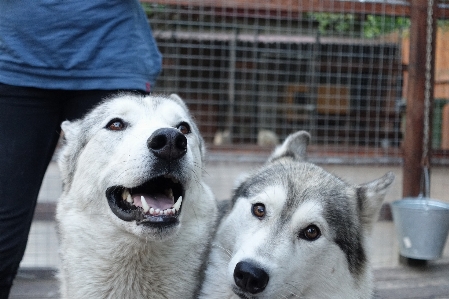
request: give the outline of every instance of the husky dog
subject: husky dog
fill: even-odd
[[[80,120],[62,123],[65,139],[59,160],[64,186],[63,193],[57,207],[62,265],[60,273],[62,298],[191,298],[198,289],[203,263],[215,222],[216,204],[211,191],[202,180],[203,170],[204,143],[183,101],[177,96],[139,96],[131,94],[121,94],[102,103]]]
[[[370,298],[372,294],[372,281],[367,250],[367,239],[380,208],[387,188],[393,181],[394,175],[389,173],[379,179],[367,184],[356,186],[347,183],[313,164],[304,162],[309,136],[307,132],[301,131],[287,137],[285,142],[274,151],[267,164],[244,180],[235,190],[232,201],[233,208],[222,219],[213,242],[204,282],[200,295],[200,299],[213,298],[243,298],[247,299],[298,298],[314,298],[318,299],[333,298]]]

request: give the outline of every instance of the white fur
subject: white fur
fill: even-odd
[[[329,213],[325,210],[335,208],[327,203],[329,194],[335,194],[345,201],[345,211],[352,214],[346,216],[353,221],[354,234],[346,234],[356,242],[356,234],[361,236],[360,242],[366,250],[369,235],[387,188],[394,179],[391,173],[373,182],[360,186],[354,186],[347,184],[313,164],[303,162],[309,135],[304,132],[299,132],[288,137],[284,144],[278,147],[262,169],[251,176],[241,182],[242,186],[257,186],[248,191],[236,190],[234,206],[221,222],[213,242],[205,279],[200,295],[200,299],[218,298],[235,299],[240,298],[251,299],[286,298],[319,299],[367,299],[372,297],[372,286],[369,260],[362,266],[357,265],[359,273],[352,271],[345,253],[336,242],[338,230],[328,221]],[[243,261],[249,261],[269,274],[269,280],[264,290],[254,294],[242,290],[235,282],[234,273],[237,264]],[[316,225],[321,232],[321,237],[312,241],[298,237],[303,230],[311,224]],[[260,219],[252,214],[252,205],[263,203],[266,211],[264,218]],[[364,195],[362,211],[358,212],[357,201],[357,190]],[[345,224],[340,220],[339,229],[345,229]],[[286,209],[286,202],[291,202],[291,207]],[[335,212],[333,216],[338,216],[340,212]],[[270,168],[273,164],[279,168]],[[339,201],[331,202],[338,205]],[[332,192],[326,193],[327,188]],[[276,173],[281,170],[283,174]],[[350,243],[351,239],[344,242]]]
[[[57,208],[57,220],[59,225],[62,265],[60,273],[62,298],[192,298],[199,283],[200,268],[209,243],[215,220],[216,206],[211,190],[203,181],[203,165],[202,156],[204,152],[202,140],[182,100],[173,95],[169,98],[148,96],[144,98],[132,95],[121,95],[102,104],[82,119],[74,122],[64,122],[62,126],[67,140],[61,152],[59,162],[64,182],[64,190]],[[179,225],[171,230],[161,231],[131,222],[124,221],[113,214],[108,205],[105,194],[107,188],[114,185],[136,186],[146,181],[153,171],[151,167],[154,160],[147,147],[147,140],[156,129],[175,127],[181,121],[190,122],[193,128],[191,133],[187,135],[188,145],[182,168],[186,178],[186,188]],[[104,129],[107,122],[118,116],[130,123],[129,127],[122,132],[112,132]]]

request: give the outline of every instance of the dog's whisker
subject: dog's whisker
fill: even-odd
[[[282,299],[288,298],[288,294],[283,295],[285,294],[279,294],[275,297],[280,298],[284,298]]]
[[[195,167],[200,170],[201,170],[201,173],[209,175],[209,173],[207,172],[205,167],[201,164],[197,162],[195,162],[193,163],[194,167]]]
[[[210,177],[211,176],[208,171],[207,171],[205,167],[201,167],[202,170],[205,176]]]
[[[292,283],[286,283],[284,284],[288,286],[287,288],[286,286],[286,290],[292,295],[294,295],[294,297],[299,297],[301,293],[301,289],[300,291],[299,288]],[[296,291],[296,292],[292,292],[294,291],[292,290]],[[300,294],[296,293],[297,292],[300,292],[298,293]]]
[[[190,167],[188,168],[192,175],[193,175],[192,177],[194,181],[198,186],[202,184],[201,183],[200,177],[194,168],[190,168]]]
[[[216,247],[223,250],[229,258],[232,258],[232,252],[229,250],[216,243],[212,243],[211,245],[212,247]]]
[[[297,292],[297,287],[294,286],[294,285],[287,283],[283,283],[285,284],[276,288],[272,291],[273,293],[277,294],[276,298],[285,298],[298,297],[300,296],[291,289],[291,288],[296,289]]]

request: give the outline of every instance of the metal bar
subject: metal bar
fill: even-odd
[[[411,1],[406,0],[386,1],[346,1],[324,0],[311,0],[307,1],[297,0],[262,1],[258,0],[232,0],[224,1],[202,0],[140,0],[141,2],[162,4],[163,5],[175,5],[192,8],[199,7],[207,8],[211,9],[211,13],[219,15],[229,15],[250,17],[259,18],[297,18],[299,14],[313,11],[337,13],[349,13],[374,14],[396,16],[411,16]],[[435,14],[437,18],[448,18],[449,14],[449,5],[441,4],[435,7]]]
[[[421,190],[421,178],[423,171],[422,161],[424,128],[423,130],[424,116],[425,82],[426,60],[427,13],[428,4],[427,0],[411,0],[410,49],[408,70],[409,74],[408,79],[407,102],[406,125],[406,131],[403,144],[404,152],[403,179],[403,197],[415,197],[419,195]],[[435,16],[434,14],[432,47],[433,51],[432,56],[434,60],[435,43]],[[431,75],[434,71],[434,61],[431,64]],[[432,74],[431,79],[431,86],[433,86],[433,76]]]
[[[229,41],[229,67],[228,90],[228,103],[227,126],[226,126],[229,131],[230,137],[232,141],[234,122],[235,97],[235,75],[236,67],[237,35],[238,33],[236,29],[233,34],[233,38]]]
[[[316,39],[312,49],[311,70],[311,78],[309,99],[306,105],[314,106],[313,111],[309,112],[310,114],[308,118],[308,123],[309,127],[308,129],[312,136],[316,136],[317,126],[317,120],[318,114],[317,110],[318,106],[318,86],[320,82],[321,70],[318,69],[318,65],[321,61],[321,54],[320,50],[321,48],[320,33],[318,30],[316,33]]]
[[[252,87],[253,94],[251,99],[253,110],[253,114],[255,117],[255,125],[253,129],[252,127],[251,133],[253,136],[257,136],[259,128],[263,127],[263,120],[260,116],[260,112],[258,104],[259,100],[259,89],[258,82],[260,82],[259,74],[260,54],[258,47],[259,47],[258,37],[259,35],[259,29],[255,33],[253,46],[252,47],[252,52],[251,59],[253,59],[253,63],[254,67],[251,73]]]

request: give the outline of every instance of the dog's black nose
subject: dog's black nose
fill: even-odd
[[[172,161],[180,158],[186,154],[187,150],[187,138],[180,132],[176,129],[172,128],[162,128],[157,130],[151,135],[147,141],[148,149],[156,156],[160,158],[168,161]]]
[[[242,261],[237,264],[234,271],[234,280],[237,286],[241,288],[244,291],[253,294],[259,293],[263,291],[267,285],[269,280],[269,275],[261,268],[249,262]]]

